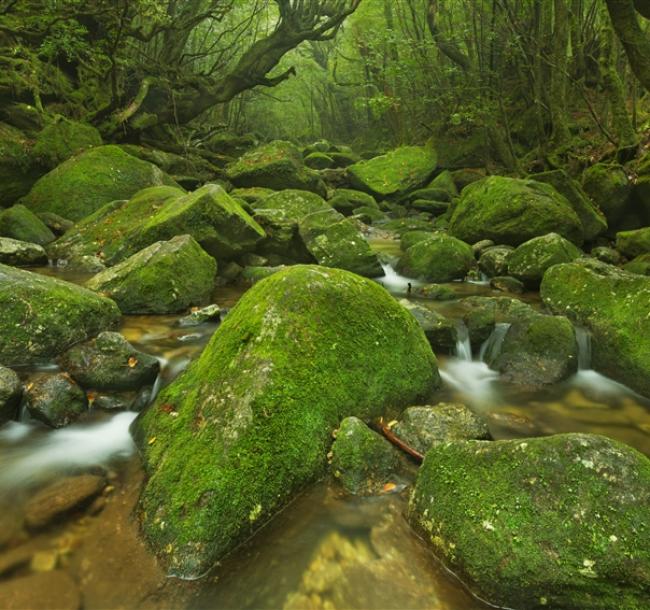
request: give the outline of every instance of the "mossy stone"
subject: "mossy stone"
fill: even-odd
[[[0,237],[0,264],[22,267],[30,266],[47,265],[48,259],[46,252],[42,247],[36,244],[21,241],[8,238]]]
[[[401,196],[424,185],[429,181],[437,166],[437,154],[432,147],[405,146],[394,150],[384,155],[365,161],[361,161],[347,168],[353,187],[381,198]]]
[[[650,278],[626,272],[593,259],[582,259],[576,262],[553,266],[547,271],[541,285],[540,293],[546,305],[554,311],[566,315],[579,324],[589,329],[592,334],[592,364],[595,369],[627,385],[645,396],[650,396],[650,317]]]
[[[13,370],[0,365],[0,426],[16,417],[23,392],[23,388],[18,376]]]
[[[606,217],[609,225],[615,227],[624,216],[628,208],[633,187],[624,168],[619,165],[598,163],[586,169],[582,175],[582,187],[587,194],[597,205]]]
[[[53,212],[65,218],[77,221],[89,215],[111,201],[128,199],[145,187],[165,184],[175,187],[175,182],[154,165],[125,153],[120,147],[112,145],[94,147],[69,159],[38,180],[21,202],[35,212]]]
[[[101,331],[114,328],[120,320],[120,313],[116,304],[109,299],[97,295],[91,291],[71,283],[0,264],[0,309],[4,312],[0,319],[0,362],[6,365],[27,364],[56,356],[74,344],[96,335]]]
[[[29,209],[22,205],[17,204],[1,212],[0,213],[0,235],[21,241],[37,244],[43,246],[55,240],[55,236],[49,228],[34,214]]]
[[[400,299],[400,304],[412,314],[424,332],[431,346],[435,353],[442,353],[449,354],[453,353],[455,348],[458,334],[456,324],[451,320],[439,313],[423,305],[411,302],[407,299]]]
[[[0,186],[0,206],[10,206],[21,197],[28,193],[34,184],[47,170],[36,159],[32,149],[33,142],[21,131],[10,125],[0,122]]]
[[[31,417],[40,421],[53,428],[61,428],[74,422],[88,411],[88,401],[85,393],[74,380],[64,373],[54,374],[40,374],[31,378],[25,388],[25,405]]]
[[[304,162],[307,167],[312,169],[317,170],[329,169],[335,167],[335,163],[331,156],[325,153],[314,152],[305,157]]]
[[[428,184],[428,188],[433,188],[442,190],[448,193],[451,199],[458,196],[459,192],[452,173],[448,170],[445,170],[440,173]]]
[[[397,270],[407,276],[431,282],[446,282],[458,279],[463,279],[475,264],[475,259],[471,247],[460,240],[443,233],[436,233],[427,239],[419,242],[409,248],[400,259],[397,265]]]
[[[314,266],[295,266],[276,273],[253,286],[231,310],[197,361],[161,393],[155,403],[135,422],[133,430],[148,475],[139,504],[144,534],[171,574],[192,578],[201,574],[290,502],[296,493],[324,473],[332,432],[344,417],[353,415],[366,420],[424,399],[439,385],[436,359],[415,320],[380,285],[349,272]]]
[[[409,520],[430,544],[435,554],[477,595],[494,605],[528,609],[559,608],[570,610],[640,610],[646,607],[650,585],[650,531],[647,508],[650,503],[650,461],[632,448],[602,436],[579,434],[565,434],[542,438],[486,442],[479,441],[451,442],[437,447],[427,453],[409,504]]]
[[[508,266],[510,258],[516,249],[511,246],[493,246],[484,250],[480,256],[478,263],[480,270],[489,277],[503,276],[508,274]]]
[[[650,253],[650,227],[645,227],[640,229],[628,231],[623,231],[616,234],[616,248],[620,253],[629,258],[633,258],[643,254]]]
[[[276,192],[272,189],[261,187],[250,187],[248,188],[237,188],[230,191],[229,195],[234,198],[242,200],[249,204],[256,204]]]
[[[554,231],[578,245],[583,243],[583,233],[582,224],[568,200],[549,185],[531,180],[524,180],[499,176],[491,176],[472,184],[464,189],[460,199],[452,214],[450,222],[450,234],[471,244],[483,239],[490,239],[499,244],[516,246],[535,237]]]
[[[74,155],[86,149],[104,144],[99,131],[91,125],[75,121],[62,117],[57,117],[38,134],[34,147],[33,152],[48,169],[53,169]]]
[[[650,276],[650,253],[646,253],[638,256],[631,261],[627,263],[623,266],[623,269],[628,272],[647,276]]]
[[[403,233],[400,237],[400,247],[403,252],[405,252],[410,248],[416,244],[427,240],[432,237],[435,233],[431,231],[416,230]]]
[[[202,305],[208,302],[213,291],[217,269],[216,261],[204,251],[190,235],[181,235],[166,241],[156,242],[113,267],[102,271],[86,282],[86,287],[109,297],[115,301],[123,313],[132,314],[157,314],[176,313],[195,305]]]
[[[335,190],[328,202],[334,209],[345,215],[351,215],[356,208],[365,207],[379,210],[379,207],[374,197],[364,192],[352,189],[345,189],[341,188]]]

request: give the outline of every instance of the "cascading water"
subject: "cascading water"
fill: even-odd
[[[497,323],[489,337],[481,346],[479,354],[479,359],[483,362],[489,363],[494,361],[500,354],[502,346],[511,324],[507,323]]]
[[[575,332],[578,351],[578,371],[591,370],[591,334],[587,329],[580,327],[576,327]]]
[[[382,262],[381,264],[384,271],[384,277],[376,278],[376,281],[383,285],[390,293],[397,295],[408,295],[408,286],[415,287],[424,285],[424,282],[417,280],[405,277],[397,273],[391,264]]]

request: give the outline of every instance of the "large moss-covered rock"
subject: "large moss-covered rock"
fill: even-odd
[[[227,260],[254,249],[256,245],[264,236],[264,230],[218,185],[209,184],[188,195],[178,188],[163,186],[144,189],[127,202],[114,202],[105,206],[79,223],[70,231],[49,248],[53,258],[64,259],[92,254],[97,254],[109,264],[115,264],[158,241],[167,240],[182,234],[189,234],[210,254],[222,260]]]
[[[403,306],[415,317],[425,334],[435,353],[443,352],[447,354],[454,352],[456,344],[458,332],[455,322],[432,309],[420,304],[412,302],[407,299],[402,299],[398,302]]]
[[[437,167],[437,156],[435,150],[431,147],[406,146],[396,149],[384,155],[354,164],[348,168],[351,181],[354,187],[380,198],[400,196],[410,191],[425,185],[429,180]]]
[[[574,180],[563,170],[559,169],[532,175],[532,179],[552,185],[555,189],[567,199],[576,213],[582,224],[585,241],[591,241],[608,229],[607,218],[588,196],[578,182]]]
[[[496,176],[491,176],[472,184],[464,189],[451,217],[449,230],[452,235],[471,244],[483,239],[491,239],[496,243],[516,246],[532,238],[551,232],[555,232],[579,245],[583,242],[582,224],[569,202],[550,185],[530,180],[525,180]]]
[[[335,209],[345,215],[350,215],[358,208],[363,207],[375,209],[380,209],[374,197],[366,193],[352,189],[345,189],[341,188],[335,190],[332,196],[329,200],[329,204]]]
[[[33,151],[40,161],[49,169],[53,169],[77,153],[89,148],[102,145],[102,139],[98,130],[90,125],[67,119],[63,117],[58,118],[45,127],[37,136]]]
[[[78,386],[76,382],[67,375],[60,373],[55,375],[45,374],[39,374],[31,378],[25,389],[25,405],[31,417],[40,421],[53,428],[61,428],[74,422],[88,411],[88,401],[85,392]]]
[[[36,159],[32,151],[32,142],[23,132],[5,123],[0,122],[0,206],[8,206],[12,204],[24,195],[28,193],[34,183],[47,171]]]
[[[570,262],[584,255],[582,251],[573,244],[556,233],[549,234],[531,239],[517,247],[508,260],[508,270],[511,275],[528,285],[535,286],[539,285],[546,270],[556,264]]]
[[[575,262],[551,267],[545,274],[540,291],[543,300],[552,310],[568,316],[579,324],[588,328],[592,334],[592,364],[595,369],[629,386],[644,395],[650,396],[650,306],[650,278],[626,272],[592,259],[585,259]]]
[[[508,263],[515,249],[511,246],[492,246],[484,250],[481,254],[478,263],[480,270],[489,277],[503,276],[508,273]]]
[[[318,263],[325,266],[344,269],[365,277],[376,277],[383,276],[384,272],[377,255],[371,249],[367,241],[354,221],[344,217],[333,209],[329,209],[312,213],[304,218],[299,224],[299,234],[307,249]]]
[[[236,187],[264,187],[276,190],[291,189],[298,189],[310,191],[325,196],[326,188],[318,173],[305,166],[300,152],[292,143],[281,141],[275,141],[259,147],[245,154],[237,161],[226,168],[228,178]]]
[[[6,365],[27,364],[58,355],[72,345],[95,335],[99,332],[117,325],[120,318],[119,310],[114,302],[77,285],[16,268],[0,265],[0,309],[4,313],[0,318],[0,362]]]
[[[436,233],[426,240],[420,241],[408,249],[400,259],[397,266],[399,272],[411,277],[433,282],[446,282],[458,279],[463,279],[475,264],[475,259],[471,246],[453,237],[443,233]]]
[[[428,453],[420,470],[409,508],[409,520],[431,545],[436,555],[480,597],[498,606],[532,609],[559,608],[570,610],[640,610],[646,607],[650,588],[650,531],[647,508],[650,502],[650,461],[640,453],[618,442],[596,435],[568,434],[544,438],[489,442],[473,441],[449,443],[438,447]]]
[[[605,215],[610,226],[615,226],[624,216],[629,205],[632,186],[626,172],[622,166],[615,164],[610,165],[599,163],[587,168],[582,176],[582,185],[584,190],[594,201]]]
[[[229,313],[198,360],[172,384],[163,390],[155,403],[136,421],[134,430],[148,476],[140,501],[143,533],[173,574],[189,577],[199,575],[283,508],[300,489],[324,473],[332,433],[342,418],[351,415],[366,419],[412,403],[431,392],[439,383],[436,360],[415,320],[380,285],[345,271],[309,266],[296,266],[278,272],[252,287]]]
[[[42,246],[54,241],[55,236],[49,228],[34,214],[29,209],[22,205],[17,204],[1,212],[0,213],[0,235],[24,242],[37,244]]]
[[[145,187],[167,184],[174,186],[174,182],[153,164],[138,159],[126,153],[118,146],[109,145],[95,147],[69,159],[38,180],[21,202],[35,212],[52,212],[72,220],[79,220],[98,210],[101,206],[112,201],[128,199]]]
[[[626,271],[642,275],[650,276],[650,253],[646,253],[638,256],[623,266]]]
[[[650,227],[646,227],[640,229],[628,231],[623,231],[616,234],[616,249],[625,256],[629,258],[633,258],[643,254],[650,253]]]
[[[44,249],[39,245],[9,238],[0,237],[0,264],[16,266],[26,266],[47,265],[48,261],[47,255]]]
[[[108,296],[116,302],[123,313],[151,313],[156,314],[175,313],[194,305],[201,305],[207,303],[213,291],[217,269],[216,261],[205,252],[190,235],[181,235],[166,241],[156,242],[120,263],[99,273],[86,282],[87,287]]]

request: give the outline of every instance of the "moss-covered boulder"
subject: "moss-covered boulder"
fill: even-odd
[[[329,204],[337,211],[347,216],[352,214],[356,208],[365,207],[376,209],[380,209],[377,203],[373,196],[358,190],[341,188],[335,190],[332,196],[329,200]]]
[[[264,187],[276,190],[291,189],[297,189],[311,191],[322,196],[326,196],[326,188],[318,173],[305,166],[300,152],[292,143],[281,141],[275,141],[248,152],[227,168],[227,177],[236,187]]]
[[[427,240],[433,236],[435,232],[429,231],[416,230],[404,233],[400,236],[400,247],[403,252],[405,252],[411,247],[416,244]]]
[[[118,146],[109,145],[95,147],[69,159],[38,180],[21,202],[35,212],[52,212],[69,219],[77,221],[96,211],[103,205],[112,201],[128,199],[145,187],[165,184],[175,186],[174,182],[153,164],[138,159],[126,153]]]
[[[486,421],[463,404],[455,403],[440,403],[433,406],[414,406],[407,409],[400,415],[398,423],[391,429],[402,441],[423,455],[432,448],[446,442],[462,440],[490,440],[491,436]]]
[[[49,169],[53,169],[74,155],[92,147],[100,146],[104,143],[98,130],[92,126],[62,117],[57,117],[38,134],[33,150],[38,159]]]
[[[605,215],[610,226],[616,226],[625,214],[629,205],[633,187],[624,168],[616,164],[606,164],[598,163],[586,169],[581,178],[583,189]]]
[[[336,164],[330,155],[326,153],[314,152],[305,157],[304,162],[307,167],[316,170],[320,170],[333,168]]]
[[[99,273],[86,282],[87,287],[113,299],[123,313],[133,314],[139,313],[166,314],[180,312],[191,306],[207,304],[213,291],[217,269],[216,261],[205,252],[190,235],[181,235],[166,241],[156,242],[120,263]]]
[[[23,387],[17,374],[11,369],[0,366],[0,426],[16,417],[23,392]]]
[[[564,314],[592,332],[592,366],[597,370],[629,386],[644,395],[650,396],[650,305],[650,278],[626,272],[593,259],[583,259],[577,262],[554,266],[547,271],[542,282],[540,292],[545,304],[554,311]]]
[[[616,249],[605,246],[600,246],[592,249],[590,255],[595,258],[602,262],[613,265],[618,265],[623,262],[623,258],[621,254]]]
[[[650,253],[646,253],[638,256],[623,266],[623,269],[628,272],[648,276],[650,276]]]
[[[650,253],[650,227],[645,227],[640,229],[628,231],[623,231],[616,234],[616,248],[620,253],[629,258],[633,258],[643,254]]]
[[[583,242],[582,224],[568,200],[549,185],[531,180],[525,180],[496,176],[491,176],[472,184],[464,189],[460,199],[452,214],[449,230],[452,235],[468,243],[474,243],[483,239],[491,239],[496,243],[516,246],[530,239],[553,231],[579,245]]]
[[[332,455],[331,463],[334,476],[339,479],[345,490],[352,494],[369,495],[379,493],[399,469],[399,460],[395,448],[384,438],[372,430],[362,421],[356,417],[347,417],[341,423],[331,450]]]
[[[17,204],[1,212],[0,213],[0,235],[6,237],[25,242],[37,244],[42,246],[54,241],[55,236],[49,228],[34,214],[29,209],[22,205]]]
[[[588,196],[579,183],[571,178],[563,169],[534,174],[531,178],[539,182],[543,182],[551,185],[568,200],[576,213],[582,224],[585,241],[592,241],[599,235],[605,232],[608,228],[607,219],[603,213]]]
[[[452,173],[448,170],[444,170],[435,177],[427,186],[430,188],[438,189],[447,192],[450,200],[460,195]]]
[[[546,270],[556,264],[571,262],[583,256],[583,252],[573,244],[556,233],[549,234],[531,239],[517,247],[508,260],[508,270],[511,275],[528,285],[536,287],[541,281]]]
[[[411,301],[407,299],[401,299],[399,303],[413,315],[424,332],[435,353],[443,353],[448,354],[453,353],[455,348],[458,334],[455,322],[449,319],[436,311],[425,306]]]
[[[397,270],[407,276],[431,282],[446,282],[458,279],[463,279],[475,264],[475,260],[471,246],[451,236],[441,233],[436,233],[427,239],[419,242],[409,248],[400,259],[397,265]]]
[[[349,175],[354,188],[364,191],[381,198],[401,196],[424,185],[429,181],[437,166],[437,154],[432,147],[407,146],[396,149],[384,155],[354,164],[348,168]]]
[[[30,266],[47,265],[48,261],[47,255],[44,249],[39,245],[9,238],[0,237],[0,264],[22,267]]]
[[[326,467],[331,434],[342,418],[352,415],[365,419],[411,404],[430,393],[439,383],[435,357],[415,320],[380,285],[345,271],[312,266],[295,266],[275,273],[249,290],[227,316],[200,357],[176,381],[162,391],[156,402],[135,422],[134,433],[149,477],[139,501],[144,535],[174,575],[197,577],[285,506],[299,490],[322,475]]]
[[[410,500],[409,520],[430,544],[435,554],[480,597],[497,606],[532,609],[559,608],[570,610],[640,610],[646,607],[650,588],[650,531],[647,508],[650,502],[650,461],[640,453],[618,442],[597,435],[567,434],[544,438],[490,442],[472,441],[448,443],[429,451],[419,472],[416,486]]]
[[[39,374],[30,378],[29,382],[26,386],[24,395],[25,405],[31,417],[40,421],[53,428],[61,428],[74,422],[88,411],[88,402],[86,394],[75,381],[65,374]]]
[[[64,281],[0,264],[0,309],[4,313],[0,318],[0,362],[7,365],[34,363],[58,355],[72,345],[95,335],[101,331],[115,327],[120,320],[120,312],[115,303],[84,288]]]
[[[366,239],[352,219],[345,218],[340,214],[331,208],[315,212],[305,217],[299,224],[299,234],[306,248],[320,265],[342,269],[353,272],[365,277],[379,277],[385,275],[377,255],[372,251]]]
[[[479,268],[483,273],[489,277],[503,276],[508,273],[508,264],[511,257],[515,250],[512,246],[492,246],[484,250],[481,254],[478,262]]]
[[[272,189],[261,187],[250,187],[248,188],[236,188],[229,192],[230,196],[236,199],[242,200],[248,204],[253,204],[253,207],[267,197],[277,192]]]
[[[38,179],[47,171],[37,160],[32,150],[33,141],[28,138],[24,133],[8,124],[0,122],[0,206],[9,206],[27,193]]]

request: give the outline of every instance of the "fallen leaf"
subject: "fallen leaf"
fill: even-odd
[[[388,482],[390,483],[387,483],[383,486],[382,491],[384,493],[389,493],[396,489],[396,484],[392,482]]]
[[[138,363],[138,359],[132,356],[128,358],[128,365],[130,368],[134,368]]]
[[[151,437],[148,441],[148,445],[152,445],[156,442],[156,438],[158,437],[153,436],[155,437]]]

